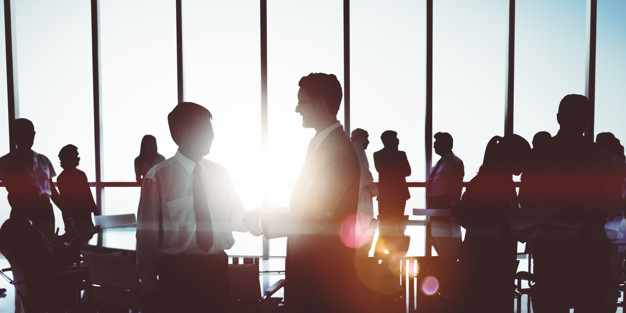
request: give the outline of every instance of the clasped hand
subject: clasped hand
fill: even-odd
[[[243,218],[243,224],[246,229],[254,236],[258,236],[263,234],[263,231],[261,227],[261,223],[262,211],[258,209],[246,213]]]

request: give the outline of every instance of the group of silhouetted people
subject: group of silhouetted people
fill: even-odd
[[[203,158],[210,153],[214,136],[211,113],[206,107],[192,102],[179,102],[167,116],[171,137],[179,148],[174,156],[166,159],[157,152],[156,138],[147,134],[142,140],[140,154],[135,160],[136,181],[142,184],[137,220],[137,270],[142,286],[144,310],[168,312],[229,312],[230,302],[227,249],[234,245],[233,231],[248,232],[268,238],[287,237],[285,304],[288,312],[373,312],[381,308],[371,304],[364,276],[357,273],[357,260],[367,257],[377,221],[381,234],[375,250],[388,249],[399,251],[408,248],[408,238],[404,235],[406,202],[410,197],[406,179],[412,172],[405,152],[400,150],[397,132],[387,130],[380,135],[384,148],[372,154],[380,182],[373,181],[365,151],[369,143],[369,133],[356,128],[348,138],[336,116],[343,96],[341,85],[334,74],[312,73],[300,79],[295,110],[302,118],[302,127],[315,129],[287,211],[257,209],[246,212],[223,166]],[[598,134],[597,144],[584,136],[591,114],[590,102],[582,95],[569,95],[562,99],[556,116],[561,129],[554,137],[543,131],[533,138],[533,150],[525,139],[517,135],[495,136],[488,142],[478,175],[471,179],[462,195],[464,164],[453,152],[453,137],[445,132],[435,133],[434,150],[440,157],[426,181],[426,208],[451,210],[451,215],[433,217],[431,239],[440,257],[455,260],[456,284],[448,298],[452,312],[502,312],[511,311],[518,240],[525,242],[536,263],[532,300],[536,312],[567,312],[571,306],[582,312],[601,312],[606,303],[608,288],[608,259],[612,248],[603,227],[608,218],[622,213],[624,190],[624,151],[618,140],[609,133]],[[12,124],[16,148],[0,160],[0,179],[6,184],[12,215],[0,231],[0,246],[19,250],[11,235],[28,231],[46,242],[54,233],[54,219],[50,199],[62,210],[69,242],[84,241],[94,230],[90,214],[97,212],[85,174],[76,168],[79,162],[77,146],[67,145],[59,153],[63,170],[57,181],[59,192],[51,180],[56,174],[48,158],[31,150],[35,134],[32,122],[20,118]],[[76,260],[75,251],[62,246],[47,266],[57,270]],[[373,196],[378,200],[378,219],[374,218]],[[513,178],[522,175],[518,194]],[[461,243],[461,225],[467,230]]]

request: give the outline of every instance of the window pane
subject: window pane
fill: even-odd
[[[79,167],[84,171],[90,180],[95,180],[94,152],[92,74],[90,6],[89,1],[77,0],[49,1],[35,0],[15,1],[15,40],[17,53],[19,116],[30,119],[35,126],[36,134],[33,150],[43,154],[49,158],[58,174],[63,170],[59,165],[58,153],[64,145],[73,144],[78,147],[82,162]]]
[[[558,0],[552,1],[530,0],[517,2],[516,11],[515,72],[515,115],[514,126],[515,132],[524,137],[530,142],[537,131],[548,131],[554,136],[558,130],[556,116],[559,102],[565,95],[574,93],[585,94],[586,40],[586,0]]]
[[[469,181],[475,176],[482,161],[485,147],[490,138],[495,135],[502,135],[504,127],[504,111],[506,66],[508,31],[508,1],[494,0],[468,1],[456,0],[436,1],[434,6],[433,97],[433,134],[440,132],[449,132],[454,140],[453,152],[463,160],[465,168],[465,181]],[[440,159],[433,151],[433,166]]]
[[[268,170],[271,174],[270,181],[295,181],[301,169],[309,142],[314,135],[313,129],[303,129],[300,115],[295,112],[297,100],[298,83],[301,77],[313,72],[322,72],[335,74],[343,86],[343,3],[339,0],[328,0],[304,2],[300,1],[279,0],[268,2],[268,83],[269,137],[269,155]],[[343,120],[343,106],[339,109],[338,118]]]
[[[259,188],[259,172],[261,168],[260,147],[261,138],[260,93],[260,81],[259,6],[258,1],[250,0],[233,2],[192,0],[184,0],[183,5],[183,15],[185,78],[185,101],[196,102],[206,107],[212,112],[215,137],[209,158],[223,165],[231,175],[231,179],[239,184],[254,185]],[[258,208],[261,203],[257,203],[248,209]],[[249,196],[241,194],[242,198]]]
[[[623,32],[626,28],[626,21],[624,17],[626,13],[626,1],[608,1],[598,1],[597,38],[597,61],[596,84],[596,96],[595,100],[596,114],[595,133],[606,132],[612,132],[624,145],[626,141],[626,126],[624,122],[624,116],[626,116],[626,96],[623,91],[624,83],[626,79],[626,44]]]
[[[7,89],[6,61],[1,61],[0,64],[0,156],[8,153],[10,149],[9,144],[8,108]],[[0,60],[6,60],[5,32],[4,21],[4,6],[0,6],[0,41],[1,39],[0,48]]]
[[[175,1],[153,1],[147,0],[135,1],[113,0],[102,0],[100,4],[101,58],[103,133],[103,175],[105,181],[134,181],[134,159],[139,153],[140,143],[143,135],[150,134],[156,137],[160,153],[167,158],[175,154],[176,148],[170,136],[167,121],[167,115],[177,103]]]
[[[353,1],[350,8],[351,50],[351,129],[362,128],[368,131],[370,144],[366,151],[370,165],[370,169],[376,181],[378,176],[374,164],[373,153],[383,148],[380,136],[385,130],[393,130],[397,132],[400,143],[399,149],[405,151],[413,172],[407,181],[425,181],[424,126],[425,122],[425,92],[426,6],[424,1],[415,1],[395,0],[391,2],[369,1]],[[424,206],[423,202],[413,196],[407,203],[406,214],[412,215],[411,208]]]

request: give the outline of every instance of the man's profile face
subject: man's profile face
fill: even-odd
[[[300,88],[297,95],[298,101],[296,108],[296,112],[300,114],[302,118],[302,126],[305,128],[314,128],[318,121],[320,114],[320,110],[324,108],[318,103],[322,100],[312,98],[304,88]]]
[[[435,139],[434,145],[433,143],[434,149],[436,154],[441,155],[443,151],[442,152],[441,142],[439,140]]]
[[[210,119],[203,119],[190,122],[189,128],[189,132],[184,136],[186,137],[183,144],[189,150],[195,151],[198,154],[203,156],[207,155],[210,151],[214,137],[214,133],[212,125]]]

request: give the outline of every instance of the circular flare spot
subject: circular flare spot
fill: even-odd
[[[439,282],[438,281],[435,277],[432,276],[428,276],[423,279],[421,288],[423,293],[430,296],[431,295],[435,294],[438,290],[439,286]]]
[[[366,244],[373,233],[372,219],[363,213],[350,214],[342,223],[340,230],[340,238],[344,245],[351,248],[358,248]]]

